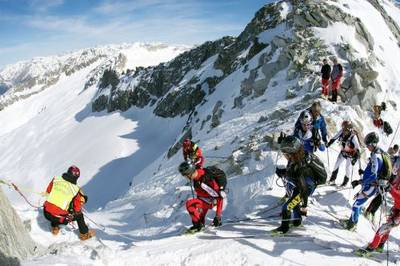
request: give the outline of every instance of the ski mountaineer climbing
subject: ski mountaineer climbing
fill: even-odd
[[[400,224],[400,175],[398,175],[387,188],[384,193],[386,194],[386,190],[389,191],[394,200],[394,204],[387,219],[387,222],[380,227],[377,231],[372,241],[365,249],[361,249],[356,252],[358,255],[363,256],[370,252],[377,251],[382,252],[385,244],[389,237],[391,230],[396,227]]]
[[[319,101],[317,101],[313,103],[311,107],[306,109],[307,110],[302,111],[295,124],[295,131],[297,130],[301,130],[301,120],[305,113],[307,112],[311,113],[313,121],[312,120],[313,133],[313,137],[315,140],[319,140],[322,135],[322,140],[325,144],[326,145],[328,141],[327,140],[327,134],[326,123],[324,118],[321,114],[321,105]],[[320,143],[316,143],[315,147],[320,147]]]
[[[384,185],[386,181],[392,182],[397,175],[399,166],[398,157],[391,156],[391,152],[393,155],[393,151],[389,147],[388,153],[380,152],[383,160],[383,168],[378,177],[378,184],[383,183]],[[377,193],[366,209],[364,215],[368,220],[373,221],[375,216],[376,211],[378,210],[381,205],[383,200],[382,193]],[[378,185],[379,192],[382,192],[384,188]]]
[[[360,146],[358,141],[358,137],[352,125],[351,121],[346,120],[342,122],[341,129],[328,143],[326,147],[330,147],[337,139],[341,142],[342,149],[338,156],[331,176],[329,182],[330,184],[334,184],[338,174],[339,168],[343,161],[346,161],[346,174],[342,183],[341,186],[346,186],[349,180],[349,178],[352,174],[353,167],[360,158]]]
[[[288,136],[283,138],[280,144],[280,150],[288,161],[287,168],[277,168],[276,173],[284,181],[287,195],[289,199],[282,205],[282,218],[281,225],[272,231],[272,234],[286,234],[289,230],[290,223],[291,221],[293,226],[300,226],[302,222],[302,216],[307,214],[308,197],[311,195],[317,186],[326,182],[327,175],[323,163],[318,157],[313,154],[305,152],[302,144],[300,140],[293,136]]]
[[[320,137],[318,131],[312,125],[313,119],[311,113],[307,111],[302,113],[303,117],[300,117],[301,127],[299,128],[295,128],[294,131],[293,136],[294,136],[302,141],[303,143],[304,148],[306,152],[312,153],[317,150],[317,148],[321,151],[325,151],[325,147],[322,143],[321,145]]]
[[[44,204],[44,217],[51,222],[51,232],[55,235],[59,234],[60,225],[66,225],[75,220],[78,224],[80,234],[79,237],[82,240],[86,240],[94,236],[95,232],[91,229],[89,230],[84,220],[84,217],[81,211],[82,204],[86,203],[88,198],[83,193],[79,186],[77,184],[77,180],[80,175],[80,169],[76,166],[70,166],[67,172],[63,173],[61,177],[57,176],[52,179],[47,188],[46,192],[49,194],[47,199]]]
[[[208,210],[216,206],[216,215],[213,220],[212,225],[216,227],[222,225],[222,216],[223,204],[226,197],[225,191],[226,184],[227,182],[225,173],[221,170],[214,166],[209,167],[202,169],[197,169],[193,164],[186,162],[182,162],[179,166],[179,172],[185,177],[194,182],[193,183],[197,198],[192,198],[186,201],[186,206],[187,210],[191,217],[193,226],[188,229],[186,233],[194,233],[202,231],[205,226],[205,220]]]
[[[325,99],[327,99],[329,95],[329,83],[331,72],[331,67],[328,63],[328,61],[327,59],[323,59],[323,65],[320,72],[321,72],[322,95]]]
[[[383,161],[382,157],[380,155],[382,151],[377,145],[379,141],[379,137],[375,132],[371,132],[365,136],[364,142],[368,149],[371,153],[370,155],[369,162],[365,170],[359,169],[359,175],[363,174],[362,180],[355,180],[351,182],[353,188],[360,184],[362,186],[361,190],[357,193],[355,197],[355,201],[352,208],[352,213],[349,219],[343,222],[343,226],[348,230],[354,231],[358,222],[359,216],[362,206],[366,203],[368,199],[374,196],[377,192],[377,181],[379,173],[382,171]]]
[[[202,154],[202,151],[198,145],[190,140],[191,139],[185,139],[183,143],[183,157],[185,161],[189,162],[194,163],[197,169],[203,168],[204,162],[204,158]]]
[[[331,74],[332,88],[332,97],[330,100],[333,102],[337,102],[337,99],[338,91],[341,85],[341,81],[343,74],[343,68],[341,64],[338,61],[337,57],[334,57],[332,61],[334,63]]]

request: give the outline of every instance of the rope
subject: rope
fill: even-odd
[[[390,148],[393,142],[395,137],[397,134],[400,124],[400,119],[396,128],[395,132],[389,145],[388,148]]]
[[[41,207],[42,206],[37,206],[31,203],[27,198],[14,183],[11,183],[12,187],[20,194],[27,204],[36,209],[40,209]]]

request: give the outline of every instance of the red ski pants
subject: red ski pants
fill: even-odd
[[[332,91],[336,91],[336,93],[339,89],[341,84],[341,78],[339,78],[335,80],[332,80]]]
[[[387,220],[387,222],[380,227],[376,233],[374,238],[372,242],[369,245],[370,248],[376,249],[380,244],[384,244],[387,240],[389,236],[391,229],[392,229],[400,224],[400,209],[398,209],[392,208],[390,215]]]
[[[186,204],[187,211],[188,211],[191,217],[193,223],[197,222],[201,222],[203,225],[205,222],[205,218],[208,211],[208,210],[213,208],[214,207],[210,204],[205,202],[197,198],[192,198],[187,201]]]
[[[328,96],[329,96],[329,79],[323,79],[321,80],[322,86],[322,94]]]

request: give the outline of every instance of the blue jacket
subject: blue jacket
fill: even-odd
[[[327,134],[326,123],[324,117],[321,115],[319,115],[319,117],[315,119],[313,119],[313,127],[316,129],[320,131],[323,142],[327,143]],[[307,109],[303,111],[302,111],[295,124],[295,132],[299,130],[301,130],[301,118],[302,118],[304,113],[307,112],[311,112],[311,107]]]
[[[382,171],[383,167],[383,160],[381,156],[380,155],[382,151],[379,147],[373,152],[371,152],[371,156],[370,156],[368,165],[367,166],[364,171],[362,181],[362,191],[366,191],[370,189],[371,185],[378,179],[378,174]]]

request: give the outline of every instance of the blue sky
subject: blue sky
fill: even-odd
[[[62,53],[82,48],[105,44],[140,41],[145,42],[164,42],[172,44],[198,44],[208,40],[214,40],[226,35],[238,35],[253,16],[256,11],[271,0],[114,0],[0,0],[0,67],[37,56],[43,56]]]

